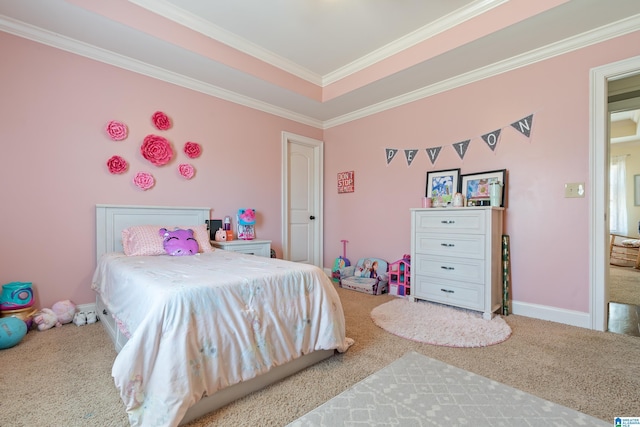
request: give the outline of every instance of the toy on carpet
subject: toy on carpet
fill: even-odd
[[[0,349],[6,349],[17,345],[27,333],[27,327],[24,321],[15,317],[7,317],[5,318],[0,318]]]
[[[346,246],[347,240],[341,240],[343,247],[343,256],[339,256],[339,257],[335,259],[332,271],[332,276],[331,276],[334,281],[339,281],[341,276],[340,275],[340,270],[350,266],[350,261],[346,257]]]
[[[37,325],[38,330],[46,330],[54,327],[58,327],[73,321],[76,309],[76,305],[69,300],[65,300],[54,303],[51,309],[43,307],[33,319],[33,320]]]
[[[163,246],[167,254],[173,256],[194,255],[199,252],[199,246],[197,241],[194,236],[194,231],[191,229],[181,229],[177,228],[173,231],[170,231],[165,228],[161,228],[159,231],[160,236],[163,237]]]

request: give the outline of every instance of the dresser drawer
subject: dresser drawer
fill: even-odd
[[[443,256],[461,257],[475,259],[484,259],[485,245],[485,236],[481,235],[471,234],[467,235],[461,234],[420,233],[416,233],[415,238],[415,253]]]
[[[429,277],[418,277],[414,279],[412,286],[415,298],[466,308],[473,310],[483,310],[484,304],[484,287],[476,285],[467,285],[456,282],[451,282],[441,279],[436,279]]]
[[[467,259],[451,257],[433,256],[428,255],[416,254],[415,259],[412,259],[412,276],[421,275],[484,285],[485,265],[484,260],[474,259]]]
[[[457,210],[455,211],[444,208],[433,208],[433,210],[426,212],[416,212],[414,233],[427,232],[469,234],[485,234],[485,210]]]

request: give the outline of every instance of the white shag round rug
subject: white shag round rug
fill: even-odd
[[[376,325],[393,334],[408,339],[434,345],[454,347],[483,347],[500,343],[506,340],[511,334],[511,327],[497,314],[490,320],[482,319],[482,313],[474,311],[428,302],[420,301],[413,302],[403,298],[398,298],[376,307],[371,311],[371,318]]]

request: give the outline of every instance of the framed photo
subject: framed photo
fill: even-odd
[[[442,206],[451,202],[454,194],[458,192],[460,173],[460,168],[455,169],[427,172],[426,187],[425,196],[433,198],[433,206]]]
[[[502,188],[501,207],[504,207],[504,201],[507,185],[505,180],[506,176],[506,169],[498,170],[461,175],[461,191],[464,196],[468,206],[489,206],[490,194],[490,183],[495,182],[501,182],[503,186]]]

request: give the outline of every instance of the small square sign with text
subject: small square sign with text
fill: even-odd
[[[354,171],[348,171],[346,172],[341,172],[337,174],[338,193],[350,193],[354,192]]]

